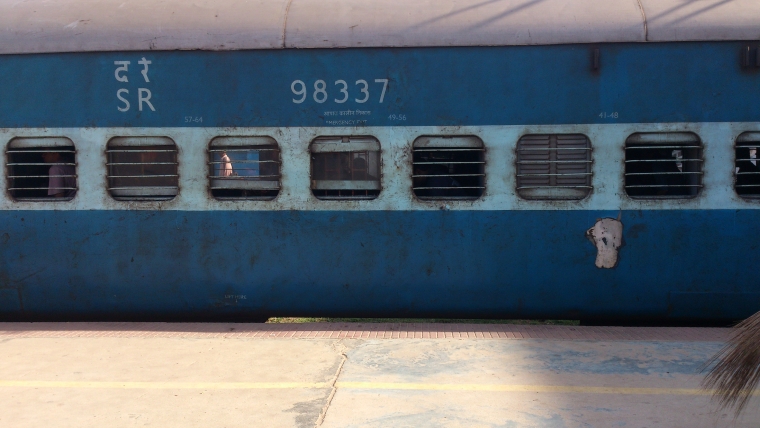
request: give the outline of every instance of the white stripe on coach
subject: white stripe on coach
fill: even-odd
[[[760,209],[760,203],[740,199],[734,191],[734,141],[740,133],[760,130],[760,122],[750,123],[700,123],[508,126],[322,128],[318,127],[270,128],[40,128],[0,129],[0,139],[4,151],[9,140],[15,137],[63,136],[72,139],[77,150],[78,194],[74,200],[66,202],[13,202],[5,190],[0,195],[0,210],[157,210],[215,211],[230,210],[360,210],[369,211],[392,210],[436,210],[447,207],[453,210],[527,210]],[[703,146],[703,190],[695,199],[634,200],[627,197],[623,188],[624,146],[627,136],[637,132],[694,132],[701,138]],[[524,201],[515,194],[515,146],[521,135],[539,133],[583,133],[591,139],[592,151],[593,192],[581,201]],[[419,201],[412,194],[411,144],[420,135],[478,135],[486,145],[486,194],[477,201]],[[267,135],[276,139],[281,149],[282,167],[282,187],[279,195],[274,201],[217,201],[208,192],[207,148],[212,137],[225,136]],[[105,147],[109,139],[116,136],[168,136],[174,140],[179,150],[180,194],[174,200],[162,202],[115,201],[106,191]],[[311,194],[309,144],[315,137],[329,135],[372,135],[380,141],[382,153],[382,191],[377,199],[366,201],[340,201],[318,200]],[[3,191],[7,188],[4,162],[0,167]]]

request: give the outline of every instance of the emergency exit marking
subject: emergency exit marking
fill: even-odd
[[[116,82],[129,83],[129,67],[132,61],[114,61],[115,68],[114,75]],[[152,111],[156,111],[150,100],[152,96],[150,89],[146,88],[137,88],[137,94],[138,110],[143,111],[144,105]],[[116,96],[122,105],[117,105],[117,109],[121,112],[126,112],[130,110],[131,104],[128,99],[129,95],[129,90],[125,88],[117,89]],[[153,62],[143,57],[136,63],[143,68],[139,71],[145,83],[151,83],[148,74],[150,66]]]
[[[357,96],[352,100],[357,103],[365,103],[370,99],[369,84],[366,80],[360,79],[355,82],[353,93]],[[329,98],[326,81],[320,79],[313,83],[312,99],[319,104],[326,102]],[[302,97],[292,99],[293,103],[298,104],[302,103],[307,99],[309,91],[306,84],[301,80],[294,80],[291,84],[291,90],[294,95]],[[334,83],[334,88],[340,96],[333,99],[334,102],[340,104],[347,102],[351,97],[349,93],[349,84],[344,80],[336,80]],[[388,86],[388,79],[374,79],[374,83],[381,83],[383,86],[379,98],[379,103],[383,103],[385,94]]]

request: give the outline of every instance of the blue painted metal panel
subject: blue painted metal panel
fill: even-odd
[[[355,125],[380,126],[427,125],[435,126],[537,124],[757,121],[760,115],[760,69],[741,69],[739,60],[740,42],[698,42],[688,43],[619,44],[601,45],[601,70],[592,73],[590,45],[500,47],[281,50],[216,52],[186,51],[158,52],[86,53],[0,56],[0,127],[57,127],[312,126]],[[297,105],[291,84],[302,79],[308,91],[305,101]],[[325,80],[328,101],[321,104],[315,101],[315,81]],[[129,82],[117,81],[115,61],[131,61],[126,72],[120,72]],[[139,112],[139,88],[149,90],[154,111],[145,103]],[[363,98],[361,79],[368,81],[369,100],[364,104],[354,101]],[[347,82],[348,102],[335,103],[344,97],[336,80]],[[126,105],[116,97],[120,88],[129,91],[121,96],[130,102],[130,110],[120,112]],[[383,85],[374,79],[390,79],[383,103],[379,103]],[[144,78],[141,58],[151,61]]]
[[[625,243],[616,269],[597,269],[594,265],[596,250],[583,234],[601,216],[617,216],[617,212],[579,211],[420,211],[338,212],[24,211],[2,212],[0,250],[0,288],[19,292],[1,294],[0,315],[4,318],[19,318],[15,300],[20,294],[23,305],[21,315],[30,319],[50,317],[111,319],[208,318],[271,316],[393,316],[591,318],[595,317],[709,319],[716,314],[701,307],[680,307],[672,314],[670,293],[730,293],[740,299],[760,293],[760,284],[755,278],[760,259],[754,225],[760,224],[760,212],[753,210],[662,210],[622,212]],[[731,304],[720,307],[720,318],[740,318],[753,308],[737,305],[737,313],[726,313]]]

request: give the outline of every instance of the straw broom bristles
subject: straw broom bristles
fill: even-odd
[[[735,326],[728,343],[703,366],[703,370],[709,368],[709,372],[702,382],[703,389],[714,389],[713,397],[718,400],[721,408],[734,408],[737,416],[744,408],[753,394],[752,393],[760,380],[760,311]]]

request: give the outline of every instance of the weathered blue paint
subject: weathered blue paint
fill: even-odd
[[[741,42],[698,42],[682,43],[435,48],[273,50],[217,52],[185,51],[161,52],[83,53],[0,56],[0,127],[35,127],[330,126],[337,120],[366,120],[365,126],[561,124],[756,121],[760,115],[760,68],[740,68]],[[304,81],[309,91],[305,103],[294,104],[291,83],[296,79]],[[325,80],[329,97],[324,104],[313,101],[314,82],[319,79]],[[116,81],[114,61],[130,61],[127,83]],[[154,113],[145,104],[142,112],[138,111],[138,88],[150,89]],[[362,78],[369,83],[370,100],[362,105],[353,100],[363,96],[355,82]],[[127,88],[131,109],[120,113],[116,92]],[[325,116],[326,111],[354,110],[372,111],[366,116]],[[343,97],[335,80],[347,81],[350,100],[342,105],[333,101]],[[601,49],[601,69],[591,71],[592,47]],[[373,80],[385,78],[391,80],[382,105],[378,102],[382,85]],[[141,57],[151,61],[147,83],[142,75]],[[390,120],[392,114],[405,116],[406,120]],[[600,117],[600,113],[615,113],[617,117]]]
[[[617,216],[617,212],[583,211],[467,211],[281,212],[93,211],[3,211],[0,232],[0,317],[7,319],[183,319],[253,318],[267,316],[384,316],[589,318],[604,317],[651,319],[739,319],[760,308],[760,284],[755,278],[760,263],[756,227],[760,222],[759,210],[661,210],[622,212],[625,242],[617,269],[594,268],[595,248],[583,234],[601,216]],[[712,293],[724,300],[707,311],[698,306],[673,308],[672,293]]]

